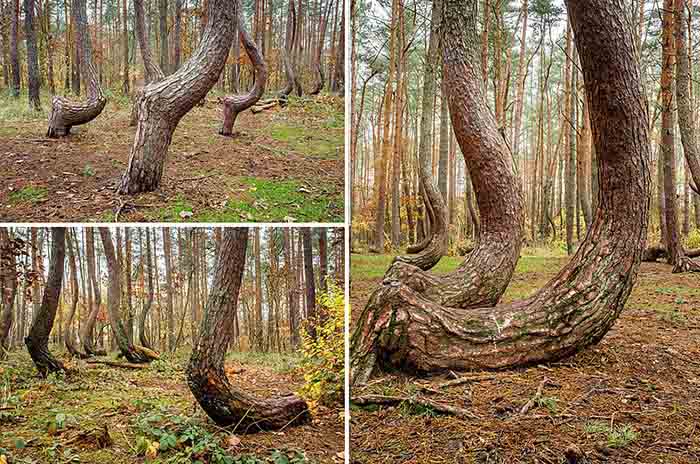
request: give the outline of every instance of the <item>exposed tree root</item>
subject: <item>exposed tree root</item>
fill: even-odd
[[[108,365],[114,367],[129,369],[148,369],[150,365],[146,364],[141,364],[125,362],[121,362],[108,360],[99,360],[90,359],[86,360],[86,364],[93,364]]]

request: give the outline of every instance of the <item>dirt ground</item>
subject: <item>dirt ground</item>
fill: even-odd
[[[75,127],[71,136],[59,140],[46,138],[46,117],[40,115],[33,119],[0,121],[0,222],[15,222],[153,222],[339,222],[343,220],[344,163],[343,158],[343,98],[325,95],[315,98],[292,99],[286,108],[276,108],[253,115],[249,110],[240,115],[234,129],[240,132],[236,137],[218,136],[223,111],[211,95],[204,106],[195,108],[183,118],[175,132],[169,152],[161,187],[155,192],[129,196],[117,195],[115,189],[126,167],[135,129],[128,126],[130,106],[110,102],[102,114],[87,125]]]
[[[436,385],[455,376],[448,375],[426,379],[417,379],[394,373],[375,377],[366,388],[355,391],[353,395],[371,393],[425,398],[466,409],[475,416],[472,420],[438,414],[434,409],[403,404],[396,407],[351,406],[351,463],[567,463],[700,463],[700,277],[690,274],[671,274],[669,265],[644,262],[636,285],[619,320],[600,343],[565,361],[514,371],[485,373],[459,372],[454,375],[475,378],[463,385],[442,388]],[[566,263],[567,258],[544,258],[533,256],[522,258],[506,295],[506,301],[525,296],[543,284]],[[388,258],[353,255],[351,300],[354,318],[358,316],[388,263]],[[521,408],[536,395],[537,387],[546,379],[541,396],[526,414],[519,415]],[[417,384],[428,385],[434,391],[418,392]],[[459,260],[453,259],[440,270],[455,267]]]
[[[197,462],[203,464],[228,463],[219,457],[226,455],[236,464],[270,464],[342,463],[344,446],[342,404],[331,406],[314,406],[312,422],[302,426],[292,427],[279,431],[244,434],[241,430],[223,429],[215,425],[199,407],[188,389],[184,374],[187,356],[171,361],[156,361],[147,369],[132,370],[72,361],[73,374],[67,377],[50,377],[46,380],[38,379],[26,351],[12,353],[9,361],[0,366],[0,455],[9,456],[9,464],[125,463],[175,464]],[[277,355],[254,355],[229,359],[225,367],[232,384],[248,393],[267,397],[283,395],[299,389],[304,382],[295,366],[295,359]],[[140,447],[142,441],[163,443],[172,434],[177,443],[169,449],[161,448],[149,461]],[[84,434],[105,426],[113,442],[102,449]],[[192,451],[197,445],[204,451]]]

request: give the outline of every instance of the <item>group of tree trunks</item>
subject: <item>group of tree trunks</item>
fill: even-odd
[[[470,305],[472,295],[501,295],[500,282],[488,279],[474,284],[467,269],[464,280],[456,280],[448,288],[454,292],[425,292],[441,284],[441,278],[403,271],[407,267],[398,261],[388,270],[380,287],[372,294],[352,337],[351,377],[353,385],[365,383],[376,368],[388,365],[419,373],[458,369],[485,369],[508,368],[562,359],[601,339],[616,320],[634,284],[646,242],[650,192],[648,117],[641,91],[640,74],[632,33],[627,22],[615,20],[626,16],[624,1],[587,0],[566,2],[582,67],[599,171],[599,204],[586,238],[568,264],[548,283],[527,300],[491,307],[487,301]],[[477,1],[444,0],[442,25],[444,74],[450,112],[458,142],[468,162],[483,219],[512,212],[511,224],[523,224],[518,193],[505,200],[492,197],[492,192],[504,183],[504,175],[494,167],[504,144],[495,120],[489,116],[481,86],[482,77],[477,56]],[[480,238],[492,233],[490,240],[507,241],[505,223],[483,220]],[[505,265],[506,275],[519,251],[512,256],[510,248],[490,257],[489,270]],[[472,287],[454,303],[450,297]],[[497,209],[505,201],[505,209]]]

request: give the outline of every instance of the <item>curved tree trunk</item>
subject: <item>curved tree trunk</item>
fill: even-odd
[[[407,253],[419,255],[397,257],[396,260],[419,267],[424,270],[430,269],[436,265],[445,253],[447,248],[447,210],[443,198],[431,178],[431,149],[429,145],[432,139],[434,102],[437,60],[438,56],[438,28],[442,13],[442,0],[435,0],[432,5],[431,18],[431,27],[424,69],[423,90],[421,113],[421,135],[419,143],[419,162],[418,171],[421,196],[425,206],[426,221],[431,225],[430,231],[421,242],[407,247]]]
[[[99,350],[95,347],[93,335],[96,322],[101,306],[101,292],[100,279],[96,276],[95,263],[94,230],[90,226],[85,229],[86,254],[88,278],[89,282],[87,287],[92,287],[94,296],[93,304],[88,314],[87,320],[83,326],[80,338],[84,352],[89,356],[93,355],[102,356],[106,355],[106,350]]]
[[[88,30],[85,0],[71,0],[71,13],[77,26],[78,44],[78,53],[80,57],[80,66],[83,79],[88,83],[87,98],[86,102],[74,102],[60,96],[54,96],[52,100],[52,106],[49,117],[47,136],[53,138],[70,135],[71,127],[88,123],[99,115],[103,111],[107,100],[103,94],[93,62],[90,38]]]
[[[581,0],[566,2],[581,60],[599,165],[600,185],[600,203],[586,239],[568,264],[550,282],[528,299],[491,308],[462,309],[439,304],[423,296],[400,279],[387,277],[371,297],[353,337],[352,383],[365,383],[377,363],[389,364],[415,372],[430,372],[451,369],[485,369],[510,368],[561,359],[599,341],[607,332],[620,314],[635,282],[646,240],[650,191],[648,117],[641,92],[640,73],[628,24],[617,20],[626,14],[623,0]],[[468,107],[459,105],[461,95],[471,93],[470,83],[478,83],[480,76],[473,57],[478,45],[476,34],[476,2],[472,0],[466,9],[461,0],[446,0],[444,61],[447,75],[451,80],[449,104],[458,139],[463,144],[464,130],[457,122]],[[472,173],[476,179],[483,174],[480,164]],[[466,82],[454,82],[461,75],[466,76]]]
[[[66,234],[66,243],[68,251],[68,259],[70,272],[71,286],[71,305],[64,330],[64,342],[67,350],[72,357],[85,358],[89,356],[79,351],[75,344],[72,324],[77,306],[79,297],[77,270],[75,255],[73,248],[73,242],[70,231]]]
[[[296,14],[294,0],[289,0],[289,4],[285,40],[285,46],[282,50],[282,57],[284,66],[286,81],[285,87],[279,91],[278,95],[283,98],[287,98],[295,88],[296,79],[292,58],[294,51],[294,47],[296,40]]]
[[[146,363],[158,358],[158,354],[149,349],[135,345],[130,342],[120,314],[121,278],[121,269],[119,261],[116,259],[115,252],[112,242],[110,230],[104,227],[99,227],[99,231],[103,246],[107,262],[109,283],[108,290],[108,312],[111,328],[118,347],[121,353],[129,362],[136,363]]]
[[[135,32],[144,65],[144,76],[145,84],[158,82],[164,78],[164,74],[158,64],[154,61],[149,42],[146,37],[145,26],[145,17],[143,0],[134,0],[133,4],[135,19]],[[130,121],[130,126],[136,125],[138,118],[138,113],[139,101],[143,96],[143,88],[136,90]],[[177,58],[179,66],[179,55]]]
[[[263,94],[265,89],[267,78],[267,67],[261,54],[254,41],[245,27],[242,15],[238,15],[238,28],[241,40],[245,50],[254,68],[254,81],[253,88],[247,93],[243,95],[227,96],[222,99],[224,110],[224,118],[219,134],[227,136],[231,136],[234,125],[238,114],[253,106],[259,100]]]
[[[65,235],[66,229],[61,227],[55,227],[51,229],[52,244],[49,271],[40,307],[35,317],[25,342],[31,357],[40,375],[45,378],[49,373],[65,370],[65,366],[49,352],[48,345],[49,336],[54,324],[60,296],[64,271],[65,249]]]
[[[146,319],[152,305],[154,297],[152,262],[151,252],[150,229],[146,229],[146,261],[148,269],[148,295],[146,303],[139,317],[139,340],[142,346],[152,349],[152,345],[148,339],[145,326]]]
[[[131,151],[127,168],[122,178],[118,191],[123,195],[155,190],[160,184],[169,146],[174,132],[181,118],[203,99],[217,81],[225,63],[236,29],[235,25],[239,14],[238,2],[234,0],[209,0],[207,8],[208,19],[199,44],[189,60],[177,71],[159,82],[150,84],[143,89],[143,93],[137,102],[138,119],[135,138]]]
[[[676,73],[676,94],[678,110],[678,125],[686,161],[694,184],[695,195],[700,195],[700,154],[694,129],[693,113],[690,106],[690,69],[688,52],[686,23],[687,17],[686,4],[685,0],[675,0]],[[672,272],[700,272],[700,261],[691,259],[689,253],[684,250],[680,241],[676,247],[676,255],[673,261],[674,266]],[[675,201],[675,188],[672,193]],[[675,158],[672,163],[675,165]]]
[[[239,294],[245,267],[248,232],[248,228],[225,228],[223,235],[223,240],[216,263],[212,287],[199,331],[198,341],[192,353],[187,370],[187,383],[197,401],[211,419],[221,426],[235,425],[237,433],[256,432],[260,430],[277,429],[306,422],[310,419],[307,404],[301,399],[293,395],[270,399],[260,399],[236,389],[230,382],[224,370],[225,355],[232,339]]]
[[[13,324],[14,304],[17,291],[17,268],[16,257],[17,249],[6,227],[0,229],[0,292],[0,330],[0,360],[5,358],[6,353],[9,349],[10,341],[9,334]]]
[[[322,22],[320,26],[319,40],[314,58],[314,66],[317,76],[317,80],[309,94],[312,95],[319,95],[325,84],[325,78],[321,63],[321,57],[322,57],[325,39],[328,19],[333,0],[328,0],[325,14],[322,13]]]
[[[524,225],[523,202],[519,182],[515,175],[509,150],[493,116],[487,106],[479,75],[481,70],[475,66],[478,60],[468,61],[466,57],[463,61],[445,63],[445,77],[453,127],[473,183],[481,218],[480,236],[473,250],[455,271],[447,275],[435,276],[425,271],[438,262],[446,245],[447,217],[445,204],[439,191],[429,179],[429,154],[422,159],[420,169],[433,238],[428,247],[416,256],[399,256],[385,275],[385,279],[400,280],[427,299],[443,306],[461,308],[496,305],[509,283],[520,255]]]

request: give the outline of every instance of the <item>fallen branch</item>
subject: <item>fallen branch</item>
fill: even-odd
[[[112,361],[106,360],[87,360],[86,363],[89,364],[101,364],[108,365],[114,367],[132,369],[146,369],[149,367],[148,364],[139,364],[133,363]]]
[[[373,404],[380,405],[396,405],[405,402],[412,405],[417,405],[427,407],[442,413],[468,419],[479,419],[479,417],[471,413],[465,409],[453,406],[427,399],[422,398],[399,396],[376,395],[371,394],[352,398],[352,402],[359,405],[369,405]]]
[[[519,413],[520,415],[524,415],[535,406],[535,405],[542,396],[542,393],[545,386],[549,381],[546,377],[540,383],[535,394],[521,409]]]
[[[256,114],[263,111],[271,108],[275,106],[277,106],[278,102],[275,102],[271,103],[254,106],[250,109],[253,114]]]

